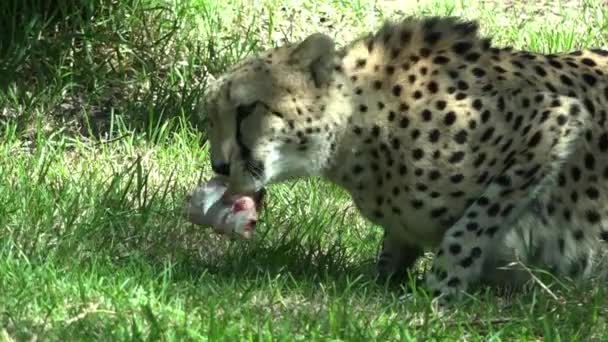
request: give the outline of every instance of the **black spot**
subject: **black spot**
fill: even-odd
[[[503,97],[501,96],[500,96],[497,101],[497,106],[500,111],[504,111],[505,109],[505,101]]]
[[[509,176],[505,175],[502,175],[497,178],[496,179],[496,183],[503,187],[507,187],[511,186],[511,179]]]
[[[593,86],[596,84],[597,80],[593,75],[585,73],[585,74],[582,75],[583,79],[588,85]]]
[[[467,268],[471,266],[473,262],[473,261],[472,257],[466,257],[466,258],[460,261],[460,266],[464,268]]]
[[[559,173],[558,178],[558,184],[560,187],[564,187],[565,186],[567,181],[565,175],[563,173]]]
[[[501,73],[506,73],[506,69],[503,68],[499,66],[494,66],[494,70],[497,71],[497,72],[503,74]]]
[[[421,48],[419,53],[421,57],[425,58],[429,56],[430,56],[431,52],[431,50],[427,48]]]
[[[464,93],[460,92],[458,93],[457,93],[455,97],[457,101],[458,100],[462,100],[466,98],[468,96]]]
[[[482,101],[479,99],[475,99],[472,104],[473,108],[479,111],[482,109],[483,105]]]
[[[400,40],[402,44],[408,44],[410,41],[412,37],[412,33],[411,31],[403,30],[400,35]]]
[[[581,61],[582,63],[588,66],[593,67],[597,65],[591,58],[585,58],[581,59]]]
[[[439,140],[440,136],[440,131],[437,129],[433,129],[433,130],[429,132],[429,140],[431,143],[435,143]]]
[[[477,157],[475,161],[474,160],[474,165],[476,168],[480,166],[484,162],[486,158],[486,154],[484,153],[480,153]]]
[[[493,127],[489,127],[483,134],[480,139],[481,142],[486,142],[491,138],[493,134],[495,129]]]
[[[456,120],[456,114],[452,111],[451,111],[447,113],[444,118],[444,123],[449,126],[453,124]]]
[[[428,122],[432,120],[432,112],[430,110],[426,109],[421,112],[421,115],[424,121]]]
[[[589,49],[594,53],[604,57],[607,56],[608,56],[608,51],[606,50],[605,50],[594,48],[595,49]]]
[[[608,151],[608,133],[605,132],[601,134],[598,140],[598,147],[602,153]]]
[[[469,87],[467,83],[461,80],[457,82],[457,87],[459,90],[463,90],[463,91],[468,89]]]
[[[497,203],[495,203],[489,207],[487,211],[487,215],[490,217],[494,217],[497,216],[501,209],[499,204]]]
[[[440,178],[441,177],[441,173],[437,170],[433,170],[429,172],[428,175],[429,180],[434,181]]]
[[[537,103],[542,103],[544,100],[544,95],[542,94],[538,94],[534,97],[534,101]]]
[[[393,95],[398,97],[399,96],[400,96],[402,91],[402,87],[399,85],[395,85],[392,89],[392,91]]]
[[[457,175],[453,175],[450,177],[450,181],[455,184],[462,182],[464,180],[464,176],[461,174],[455,174]]]
[[[480,54],[476,52],[471,52],[473,53],[470,53],[465,56],[465,60],[469,62],[476,62],[481,56]]]
[[[422,208],[424,205],[424,203],[420,200],[412,200],[410,203],[413,208],[418,209]]]
[[[393,49],[391,52],[391,58],[394,59],[398,57],[400,53],[400,49]]]
[[[561,75],[560,77],[560,81],[565,85],[569,87],[572,87],[574,84],[572,80],[567,76],[565,75]]]
[[[374,47],[374,40],[370,38],[367,43],[367,49],[370,54],[373,51]]]
[[[586,213],[586,217],[588,222],[592,224],[596,224],[600,222],[601,218],[598,212],[594,210],[588,210]]]
[[[570,196],[572,202],[575,203],[578,201],[578,193],[575,191],[573,191]]]
[[[488,228],[487,228],[485,232],[485,234],[491,237],[495,235],[495,234],[499,229],[499,227],[497,226],[492,226]]]
[[[431,212],[431,217],[433,218],[437,218],[447,213],[448,209],[445,207],[438,207],[440,208],[433,209]]]
[[[425,184],[419,183],[417,184],[416,185],[416,190],[421,191],[419,192],[424,192],[429,189],[428,188]]]
[[[475,67],[477,68],[473,68],[472,71],[473,75],[478,78],[484,77],[486,74],[486,73],[483,69],[479,68]]]
[[[479,227],[478,223],[474,222],[468,222],[466,226],[467,231],[472,231],[470,232],[476,231],[480,228]]]
[[[437,109],[440,110],[442,110],[446,108],[447,104],[447,102],[443,100],[438,100],[435,104]]]
[[[595,160],[594,156],[590,153],[587,153],[585,156],[585,167],[589,170],[593,170],[595,166]]]
[[[457,255],[462,251],[462,247],[458,244],[452,244],[449,246],[449,250],[452,255]]]
[[[465,155],[465,153],[461,151],[453,152],[449,159],[449,162],[452,163],[457,163],[463,160]]]
[[[469,35],[475,33],[478,29],[478,24],[475,22],[471,21],[468,21],[464,22],[458,23],[454,25],[454,29],[463,35]],[[489,42],[484,40],[484,44],[488,44]]]
[[[411,133],[411,136],[412,140],[416,140],[420,135],[420,131],[418,129],[414,129]]]
[[[591,115],[593,117],[595,114],[595,107],[593,103],[587,98],[586,97],[583,101],[584,104],[586,108]]]
[[[489,204],[490,202],[488,198],[484,196],[480,197],[476,201],[479,206],[485,206]]]
[[[558,69],[562,69],[563,67],[563,65],[559,62],[555,60],[551,59],[550,61],[549,59],[549,64],[554,67]]]
[[[363,171],[363,167],[360,165],[355,165],[352,170],[353,174],[359,174]]]
[[[539,76],[543,77],[547,75],[547,73],[544,68],[543,68],[539,66],[535,66],[535,71]]]
[[[589,198],[590,199],[595,200],[599,198],[599,191],[595,188],[591,187],[586,190],[586,193]]]
[[[360,105],[359,106],[359,110],[362,112],[367,112],[368,108],[367,105],[362,104]]]
[[[406,165],[402,164],[400,164],[399,169],[399,171],[398,169],[400,175],[402,175],[402,176],[407,174],[407,169]]]
[[[570,220],[571,222],[571,215],[572,215],[570,210],[569,209],[565,209],[563,212],[563,216],[565,220],[569,222]]]
[[[469,51],[472,48],[473,44],[467,41],[461,41],[463,42],[458,42],[453,45],[452,49],[455,53],[460,54],[464,54]]]
[[[466,130],[462,130],[455,134],[454,138],[455,142],[459,144],[463,144],[466,143],[468,135],[467,131]]]
[[[427,85],[427,89],[428,89],[430,93],[434,94],[438,92],[438,84],[436,82],[432,81]]]
[[[367,62],[367,60],[365,59],[357,59],[356,62],[355,67],[358,69],[364,68]]]
[[[424,151],[421,149],[416,149],[412,151],[412,156],[415,160],[419,160],[423,158],[424,156]]]
[[[380,127],[378,125],[374,125],[371,132],[372,136],[376,137],[377,138],[379,136],[380,132]]]
[[[424,41],[430,45],[433,45],[438,42],[441,38],[441,33],[439,32],[427,32],[424,37]]]
[[[559,238],[558,241],[558,248],[561,254],[563,254],[565,250],[565,240],[563,238]]]
[[[540,142],[542,138],[542,133],[539,131],[537,131],[530,139],[527,145],[530,148],[532,148],[538,145]]]
[[[511,63],[513,65],[520,69],[524,69],[525,67],[522,63],[516,60],[512,60]]]
[[[510,204],[508,204],[503,210],[501,213],[501,216],[506,218],[507,217],[508,217],[511,212],[514,208],[514,205]]]
[[[402,116],[400,121],[399,124],[400,127],[403,128],[407,128],[409,125],[410,120],[406,116]],[[389,116],[389,121],[393,121],[392,120]],[[392,112],[391,112],[391,113],[395,114]]]
[[[464,196],[466,194],[462,191],[456,191],[451,193],[450,192],[450,196],[456,198]]]
[[[458,287],[460,284],[461,283],[459,278],[456,277],[452,277],[447,283],[448,286],[451,287]]]
[[[450,59],[447,57],[439,55],[440,56],[436,56],[433,60],[434,65],[435,64],[442,65],[446,64],[450,62]]]

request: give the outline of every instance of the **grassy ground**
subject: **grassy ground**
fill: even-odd
[[[372,268],[381,230],[362,221],[342,191],[315,179],[272,187],[257,240],[251,243],[226,241],[204,230],[185,223],[179,213],[185,193],[209,173],[204,131],[197,130],[199,122],[189,116],[203,89],[206,72],[217,73],[239,58],[267,46],[302,37],[314,28],[330,33],[342,42],[377,26],[383,18],[408,13],[449,14],[481,19],[483,31],[496,37],[496,43],[546,52],[606,46],[607,11],[597,2],[533,5],[517,2],[427,2],[422,6],[399,6],[399,1],[301,1],[229,2],[208,0],[174,1],[92,1],[87,15],[75,15],[71,6],[58,6],[71,20],[55,20],[40,8],[44,1],[26,0],[0,4],[0,26],[6,33],[0,42],[0,238],[0,340],[160,340],[516,340],[579,341],[606,340],[608,334],[606,289],[602,285],[576,289],[569,282],[555,282],[514,297],[479,294],[439,319],[432,315],[427,297],[416,291],[410,294],[382,287],[372,282]],[[37,14],[23,17],[14,14],[20,11]]]

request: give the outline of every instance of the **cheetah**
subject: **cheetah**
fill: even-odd
[[[515,260],[539,264],[562,276],[581,278],[591,275],[599,252],[605,250],[608,229],[608,51],[594,49],[558,54],[542,54],[492,46],[491,38],[481,36],[478,23],[453,17],[411,17],[387,22],[378,30],[339,48],[331,38],[318,32],[299,42],[274,48],[239,62],[209,84],[204,100],[208,130],[212,170],[228,180],[230,192],[255,192],[272,184],[310,176],[322,177],[348,191],[361,215],[385,231],[377,262],[378,278],[386,279],[404,274],[425,251],[436,252],[431,267],[425,276],[427,290],[442,303],[459,297],[476,283],[496,279],[500,282],[519,277],[501,274],[499,268]]]

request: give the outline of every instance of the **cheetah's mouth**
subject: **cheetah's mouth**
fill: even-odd
[[[255,181],[262,181],[264,178],[264,165],[261,161],[257,161],[250,158],[248,158],[244,160],[244,167],[247,172],[252,176]]]
[[[263,191],[266,185],[265,173],[261,163],[248,159],[241,159],[239,162],[235,161],[235,166],[239,165],[230,175],[223,177],[228,187],[228,193],[235,194],[246,195],[252,197],[257,196],[260,191]]]

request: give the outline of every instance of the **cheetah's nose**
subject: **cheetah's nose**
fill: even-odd
[[[230,164],[221,162],[212,162],[212,169],[216,174],[224,176],[229,176],[230,172]]]

